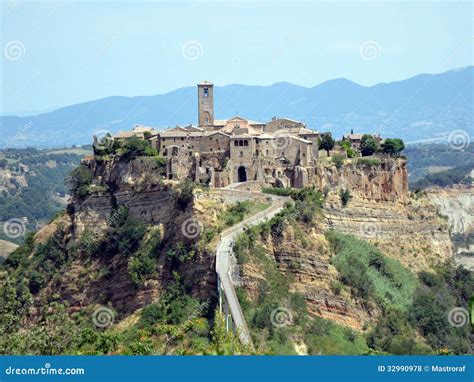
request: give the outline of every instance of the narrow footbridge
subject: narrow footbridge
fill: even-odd
[[[252,341],[235,289],[234,282],[231,277],[232,269],[231,261],[232,247],[236,236],[242,232],[245,227],[257,225],[265,221],[270,219],[283,209],[283,207],[288,198],[268,195],[271,201],[271,205],[264,210],[244,220],[238,224],[228,229],[221,234],[221,239],[218,245],[216,253],[216,270],[218,277],[219,307],[225,317],[227,330],[233,329],[237,332],[242,343],[253,347]],[[249,195],[250,200],[252,193],[236,190],[232,191],[237,193],[241,192]]]

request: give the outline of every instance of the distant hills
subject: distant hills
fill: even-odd
[[[337,138],[352,129],[356,132],[378,132],[385,136],[397,136],[409,141],[428,140],[440,141],[451,131],[458,129],[466,131],[470,136],[474,136],[473,84],[474,66],[436,74],[422,74],[405,80],[365,87],[343,78],[331,80],[310,88],[282,82],[267,86],[230,85],[215,88],[215,112],[218,119],[229,118],[237,114],[250,119],[266,122],[274,116],[283,116],[307,122],[308,127],[323,131],[331,131]],[[114,96],[65,107],[49,112],[32,116],[0,116],[0,147],[59,146],[90,143],[94,132],[105,130],[112,132],[131,129],[136,123],[164,128],[178,124],[196,124],[197,116],[196,87],[190,86],[161,95],[129,97]]]

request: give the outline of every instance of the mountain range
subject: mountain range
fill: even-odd
[[[473,109],[473,88],[474,66],[435,74],[421,74],[405,80],[365,87],[343,78],[330,80],[313,87],[305,87],[281,81],[269,86],[252,86],[235,84],[214,87],[215,119],[227,119],[237,114],[249,119],[266,122],[274,116],[287,117],[305,122],[308,127],[321,131],[331,131],[336,138],[349,131],[379,133],[386,137],[399,137],[407,141],[443,141],[452,130],[463,130],[469,135],[473,135],[474,116]],[[93,133],[107,131],[114,133],[120,130],[130,130],[136,123],[162,129],[177,125],[197,124],[197,93],[194,85],[158,95],[129,97],[113,96],[60,108],[46,113],[29,116],[0,116],[0,147],[52,147],[91,143]]]

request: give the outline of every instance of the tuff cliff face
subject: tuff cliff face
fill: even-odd
[[[435,205],[428,198],[416,198],[408,194],[406,164],[405,160],[389,160],[380,164],[371,166],[352,163],[339,169],[334,166],[317,168],[315,183],[317,188],[327,194],[322,213],[314,227],[287,226],[279,237],[271,236],[261,242],[270,260],[275,262],[279,270],[293,277],[291,289],[304,294],[310,314],[327,318],[357,330],[362,330],[366,325],[374,322],[381,310],[375,306],[368,306],[364,301],[353,296],[346,290],[340,287],[340,276],[331,262],[332,253],[324,234],[325,230],[332,229],[366,239],[380,249],[382,253],[398,260],[406,267],[413,271],[430,270],[452,258],[452,245],[446,220],[439,216]],[[242,267],[242,285],[256,302],[264,275],[256,263],[250,261]],[[347,203],[342,202],[339,190],[349,190],[351,195]]]
[[[222,206],[216,201],[207,205],[205,211],[200,201],[189,200],[184,208],[178,204],[180,190],[178,182],[162,180],[156,163],[150,158],[139,158],[128,162],[117,159],[102,161],[92,160],[86,163],[92,177],[89,194],[85,197],[73,199],[66,214],[38,232],[35,238],[38,243],[44,243],[60,229],[62,233],[59,244],[70,261],[62,275],[53,279],[37,298],[48,300],[56,292],[60,299],[69,302],[69,311],[76,311],[95,304],[112,306],[117,312],[120,319],[151,303],[157,302],[169,283],[173,280],[173,272],[178,272],[185,287],[191,295],[201,300],[214,299],[216,292],[216,278],[214,270],[214,253],[206,248],[197,245],[202,228],[201,223],[206,221],[207,216]],[[126,248],[122,250],[115,234],[107,236],[107,231],[120,219],[120,212],[123,207],[127,207],[127,215],[147,224],[147,230],[138,234],[135,241],[139,244],[151,235],[160,235],[161,242],[153,274],[141,285],[133,284],[127,271],[130,258],[141,250]],[[169,256],[169,251],[175,251],[177,245],[193,253],[185,262]],[[84,254],[84,248],[93,247],[102,242],[93,255]],[[118,245],[119,250],[109,254]]]
[[[447,218],[449,227],[451,234],[455,238],[454,242],[455,246],[455,253],[454,258],[457,263],[462,265],[469,269],[474,270],[474,247],[472,238],[474,237],[474,194],[472,185],[464,185],[462,186],[455,186],[447,188],[433,188],[426,191],[427,196],[437,207],[441,214]]]
[[[338,168],[334,165],[320,165],[315,168],[315,176],[312,183],[316,184],[317,188],[324,191],[328,190],[329,192],[335,189],[345,189],[350,190],[352,196],[365,200],[376,202],[383,201],[405,203],[408,199],[408,176],[406,164],[406,160],[390,158],[372,159],[357,158],[346,160],[344,165]]]
[[[365,306],[363,301],[353,297],[348,291],[338,289],[339,275],[336,269],[330,262],[331,254],[328,243],[324,236],[322,227],[317,227],[304,231],[299,227],[287,226],[278,237],[270,236],[261,243],[267,254],[269,261],[275,262],[278,269],[283,273],[290,275],[292,281],[290,287],[291,291],[301,293],[304,297],[310,314],[332,320],[341,324],[361,331],[363,326],[377,316],[377,310]],[[265,280],[265,272],[252,258],[241,267],[241,285],[248,292],[248,296],[256,303],[260,292]]]
[[[47,298],[55,293],[70,303],[70,310],[75,311],[94,304],[112,305],[121,319],[157,300],[171,280],[175,270],[179,272],[188,291],[201,300],[216,298],[216,284],[214,246],[217,236],[204,246],[183,229],[190,220],[201,233],[214,225],[225,204],[235,203],[241,198],[230,190],[217,192],[197,191],[184,208],[179,207],[180,184],[173,181],[164,181],[160,173],[160,167],[153,158],[138,158],[127,162],[117,158],[105,161],[90,161],[85,163],[92,179],[87,197],[73,199],[66,215],[37,233],[37,242],[45,242],[61,226],[64,232],[61,244],[68,251],[71,261],[65,273],[53,280],[40,293],[39,298]],[[271,236],[260,243],[281,271],[291,275],[291,289],[304,295],[310,313],[361,330],[379,315],[379,307],[366,305],[363,300],[355,297],[346,289],[340,287],[340,276],[331,262],[332,252],[323,232],[329,228],[363,237],[374,243],[386,254],[398,259],[406,266],[414,270],[429,269],[451,257],[451,245],[446,222],[438,216],[434,205],[426,199],[413,199],[408,196],[405,160],[387,160],[375,165],[350,162],[338,169],[334,166],[318,167],[312,183],[326,194],[324,209],[316,224],[305,226],[288,226],[277,236]],[[88,234],[100,239],[115,221],[117,212],[121,206],[127,206],[129,215],[159,229],[163,244],[156,265],[156,272],[141,286],[133,285],[127,272],[128,254],[119,253],[109,258],[101,256],[92,258],[72,250],[72,246]],[[256,263],[250,261],[241,268],[242,287],[256,300],[265,275]],[[193,257],[182,262],[172,260],[165,254],[180,242],[192,247]],[[351,197],[346,205],[341,202],[340,190],[350,190]],[[262,194],[259,203],[265,203],[266,197]]]

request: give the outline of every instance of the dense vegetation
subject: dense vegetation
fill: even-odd
[[[7,171],[24,176],[29,186],[25,187],[13,180],[14,187],[2,191],[0,199],[0,220],[5,221],[10,219],[26,217],[28,219],[27,230],[34,230],[39,224],[43,224],[50,220],[58,210],[64,208],[64,203],[57,196],[65,196],[67,189],[64,180],[72,169],[79,164],[85,149],[43,150],[29,149],[6,149],[1,156],[0,172]],[[2,229],[0,231],[0,238],[19,243],[24,240],[24,235],[15,239],[6,237]],[[29,170],[25,173],[20,167],[27,165]]]
[[[234,334],[226,332],[224,319],[215,309],[216,300],[200,301],[192,297],[184,286],[179,272],[180,264],[191,261],[196,250],[195,243],[172,242],[164,240],[159,227],[147,224],[130,216],[126,207],[118,207],[111,215],[106,228],[88,227],[76,242],[68,242],[66,228],[59,224],[55,233],[44,243],[34,242],[31,234],[24,244],[11,254],[0,269],[0,330],[8,334],[0,338],[0,353],[5,354],[226,354],[250,353],[251,349],[242,346]],[[127,271],[131,289],[139,290],[151,279],[157,276],[158,262],[168,264],[172,279],[158,301],[149,305],[140,312],[135,324],[119,329],[97,327],[91,319],[97,306],[88,306],[75,313],[67,312],[68,303],[54,293],[47,298],[38,296],[50,288],[58,288],[62,277],[77,259],[83,264],[98,263],[101,268],[97,275],[97,282],[110,282],[111,275],[124,265]],[[223,210],[218,217],[217,226],[222,227],[231,226],[268,205],[246,200]],[[176,198],[176,208],[180,208],[179,202],[189,202],[187,195],[192,185],[182,184]],[[34,300],[39,311],[35,323],[25,324]],[[103,306],[118,320],[123,318],[119,313]],[[27,331],[19,331],[20,327]]]
[[[410,184],[414,182],[428,174],[430,169],[435,169],[440,166],[443,169],[460,167],[469,165],[474,169],[474,143],[470,143],[464,150],[454,150],[445,144],[437,144],[409,145],[405,148],[404,153],[408,159],[408,167]]]
[[[446,187],[451,186],[457,184],[471,184],[473,180],[470,176],[470,174],[473,169],[474,168],[472,164],[468,164],[451,169],[429,174],[422,178],[412,183],[410,186],[412,189],[417,190],[435,186],[442,187]]]
[[[382,309],[382,314],[377,324],[367,335],[367,345],[374,350],[396,354],[421,354],[435,352],[440,353],[451,352],[462,355],[471,351],[472,336],[468,327],[454,328],[448,321],[448,312],[456,306],[467,306],[469,297],[474,293],[474,276],[462,267],[455,268],[452,264],[447,264],[436,273],[422,272],[417,276],[404,267],[396,260],[386,257],[375,247],[352,236],[329,231],[326,235],[335,254],[332,261],[340,273],[342,282],[351,288],[354,294],[364,299],[367,304],[372,304]],[[421,334],[427,343],[416,341],[417,333]]]
[[[462,267],[456,268],[448,263],[438,269],[436,273],[422,272],[418,275],[403,267],[400,262],[384,255],[374,246],[353,236],[331,231],[326,232],[326,238],[330,243],[333,256],[331,261],[340,274],[340,285],[334,285],[335,291],[346,287],[354,296],[364,303],[369,311],[379,311],[379,317],[375,324],[360,333],[323,319],[308,316],[304,297],[289,290],[292,280],[291,268],[299,266],[290,264],[289,270],[283,271],[273,259],[273,255],[263,244],[271,238],[278,238],[289,224],[296,234],[312,221],[303,222],[299,214],[294,214],[292,207],[288,206],[283,212],[266,223],[248,229],[238,237],[233,247],[240,264],[250,262],[264,272],[264,277],[259,286],[257,301],[251,301],[243,288],[237,292],[259,352],[277,354],[295,354],[298,345],[304,343],[309,354],[445,354],[449,353],[464,354],[474,352],[471,346],[473,338],[468,326],[457,328],[448,322],[448,312],[456,306],[467,307],[469,297],[474,293],[474,276]],[[286,318],[286,325],[277,325],[271,321],[272,313],[279,310]],[[297,236],[304,246],[305,234]],[[279,194],[291,193],[280,189]]]

